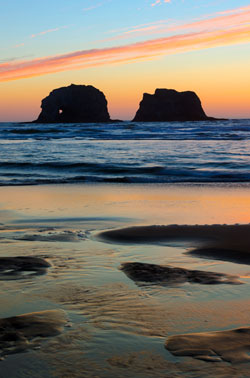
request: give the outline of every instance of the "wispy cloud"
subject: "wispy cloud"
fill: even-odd
[[[134,26],[129,29],[122,31],[123,30],[117,31],[117,35],[112,36],[102,40],[104,42],[117,40],[140,36],[147,36],[157,34],[163,34],[177,32],[204,31],[209,30],[216,29],[220,30],[226,27],[236,27],[240,25],[249,24],[250,22],[250,6],[245,6],[247,7],[243,7],[216,13],[212,15],[208,15],[207,18],[198,20],[188,23],[181,23],[173,22],[173,20],[161,20],[154,23],[142,25]]]
[[[164,1],[160,0],[156,0],[150,5],[153,7],[157,5],[161,5],[163,3],[171,3],[171,0],[162,0]]]
[[[12,62],[15,61],[19,60],[20,62],[20,56],[18,57],[12,57],[10,58],[0,59],[0,63]],[[21,59],[28,58],[32,57],[32,55],[25,55],[27,56],[22,56]]]
[[[135,29],[151,26],[153,26],[159,24],[166,24],[167,20],[165,19],[163,20],[159,20],[155,22],[151,22],[137,25],[128,27],[121,28],[119,29],[115,29],[107,31],[107,33],[114,33],[129,32]]]
[[[217,14],[225,14],[240,13],[244,12],[250,8],[250,6],[243,6],[245,7],[241,7],[234,9],[226,10],[217,12]]]
[[[238,13],[226,15],[212,19],[199,21],[199,28],[195,30],[183,32],[175,35],[125,45],[106,48],[76,51],[70,53],[53,56],[44,57],[31,60],[25,60],[13,62],[10,61],[0,64],[0,81],[7,81],[70,70],[74,70],[110,64],[118,64],[136,61],[146,60],[159,57],[164,55],[210,48],[227,45],[243,43],[250,43],[250,30],[249,13],[247,22],[247,10],[241,12],[242,18],[237,18]],[[201,31],[199,29],[203,25]],[[250,12],[250,6],[248,11]]]
[[[25,45],[24,43],[20,43],[15,45],[14,44],[13,48],[17,48],[21,47]]]
[[[40,32],[36,34],[33,34],[29,37],[33,38],[44,35],[49,33],[56,32],[63,29],[65,29],[69,26],[61,26],[63,27],[59,27],[51,29],[50,29],[43,31]]]
[[[107,1],[100,2],[96,4],[82,9],[84,12],[87,12],[95,9],[98,8],[111,1],[112,0],[105,0]]]
[[[98,8],[104,4],[102,3],[98,3],[98,4],[85,8],[81,9],[85,12],[90,11],[95,9]]]

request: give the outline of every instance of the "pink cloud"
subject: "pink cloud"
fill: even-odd
[[[21,47],[25,45],[24,43],[20,43],[18,44],[13,46],[13,48],[16,48]]]
[[[236,27],[240,25],[248,24],[250,21],[250,5],[245,7],[237,8],[233,10],[229,10],[211,15],[208,18],[199,20],[184,24],[171,23],[171,20],[162,20],[152,24],[132,27],[130,30],[127,30],[116,36],[110,37],[102,41],[110,41],[115,40],[124,39],[128,37],[135,37],[137,36],[169,33],[180,31],[182,32],[193,31],[204,31],[209,30],[216,29],[220,30],[227,27]]]
[[[180,34],[125,45],[106,48],[76,51],[69,53],[45,57],[29,60],[15,61],[11,61],[0,64],[0,81],[6,81],[13,80],[69,70],[76,70],[85,68],[110,64],[119,64],[142,60],[154,59],[163,55],[172,54],[188,51],[211,48],[219,46],[243,43],[250,43],[250,7],[246,7],[243,11],[203,20],[180,26],[172,27],[172,30],[182,30]]]
[[[155,2],[150,5],[153,7],[154,7],[154,6],[162,4],[162,0],[155,0]],[[169,3],[172,1],[170,0],[163,0],[164,3]]]
[[[243,12],[250,9],[250,6],[244,6],[246,7],[241,7],[234,9],[227,10],[223,11],[217,12],[217,14],[227,14],[239,12]]]
[[[161,0],[156,0],[155,2],[150,5],[153,7],[161,3]]]

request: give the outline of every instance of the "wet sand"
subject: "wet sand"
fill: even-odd
[[[16,378],[29,375],[39,377],[164,377],[248,377],[250,364],[244,353],[248,353],[249,301],[249,282],[250,277],[249,258],[250,187],[246,185],[187,186],[175,185],[95,185],[69,186],[57,186],[0,188],[1,201],[0,208],[0,273],[1,277],[0,298],[0,317],[5,331],[7,322],[10,326],[2,345],[1,375]],[[55,314],[61,314],[53,324],[54,333],[44,322],[46,335],[34,328],[34,313]],[[22,336],[9,319],[21,319],[25,319],[25,330]],[[219,332],[218,348],[215,353],[211,335],[216,336]],[[228,342],[231,349],[235,351],[234,357],[225,349]],[[184,339],[188,342],[193,352],[188,354]],[[243,329],[241,342],[236,336]]]

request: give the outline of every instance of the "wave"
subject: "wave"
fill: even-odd
[[[65,177],[39,177],[39,175],[35,175],[32,177],[14,174],[14,176],[9,175],[5,177],[0,177],[0,186],[9,186],[32,185],[62,184],[94,183],[111,183],[144,184],[158,183],[156,184],[173,183],[202,183],[245,183],[250,182],[250,173],[248,176],[232,175],[227,175],[201,176],[197,175],[196,177],[192,176],[152,176],[139,175],[131,176],[124,176],[126,175],[108,177],[103,175],[97,176],[93,175]]]
[[[4,123],[0,124],[0,138],[14,140],[20,138],[20,134],[24,138],[30,139],[31,138],[40,140],[74,138],[78,139],[123,140],[141,140],[145,139],[178,140],[235,140],[250,139],[250,120],[217,120],[219,121],[186,122],[175,122],[143,123],[123,122],[108,124],[99,123],[91,124],[81,124],[77,123],[73,124],[37,124],[23,123],[19,124],[15,123]]]
[[[29,124],[0,124],[0,143],[1,147],[0,166],[0,185],[30,185],[45,184],[94,182],[109,183],[189,183],[236,182],[250,182],[250,120],[234,120],[214,122],[160,123],[145,123],[99,124],[88,125],[76,124],[37,125]]]

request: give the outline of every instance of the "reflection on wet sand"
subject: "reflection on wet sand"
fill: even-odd
[[[199,301],[183,289],[175,287],[165,289],[161,286],[161,301],[158,297],[158,286],[155,291],[150,285],[150,290],[146,287],[135,288],[131,287],[124,283],[116,283],[90,287],[90,286],[77,285],[69,282],[66,284],[58,284],[54,283],[54,287],[49,290],[40,291],[37,295],[64,306],[68,310],[75,311],[83,317],[85,326],[92,326],[98,329],[109,330],[118,330],[127,334],[148,336],[153,337],[161,337],[164,339],[167,335],[176,334],[177,330],[184,332],[195,332],[197,327],[201,327],[206,331],[213,329],[219,329],[223,327],[233,327],[233,325],[238,323],[248,327],[249,321],[250,302],[243,299],[231,300],[212,299],[210,293],[205,297],[203,294],[203,300]]]
[[[195,257],[198,257],[206,259],[215,260],[226,261],[235,263],[240,264],[250,265],[250,247],[249,245],[249,249],[243,250],[245,251],[239,250],[234,250],[226,248],[201,248],[193,249],[185,253],[188,255]]]
[[[126,284],[118,283],[105,285],[100,287],[84,287],[75,285],[71,285],[56,287],[48,293],[41,293],[47,298],[57,302],[66,305],[68,309],[76,310],[87,318],[87,323],[97,328],[105,330],[117,330],[138,335],[155,336],[165,337],[168,321],[166,317],[166,309],[164,305],[158,303],[158,301],[144,293],[134,289],[130,289]]]
[[[184,296],[182,302],[175,302],[166,295],[166,300],[161,303],[145,289],[135,290],[123,284],[115,284],[96,287],[86,287],[68,284],[63,286],[57,285],[47,293],[39,294],[63,305],[69,310],[76,311],[82,318],[81,326],[50,341],[48,346],[42,348],[42,358],[46,359],[55,370],[55,376],[60,377],[65,372],[74,377],[108,377],[112,376],[119,377],[143,376],[150,377],[207,377],[247,377],[249,372],[249,365],[230,366],[222,360],[216,359],[212,366],[206,362],[188,360],[172,361],[166,356],[145,350],[142,338],[139,351],[126,351],[117,352],[121,345],[116,344],[105,352],[105,360],[101,363],[96,356],[96,350],[92,351],[91,358],[88,353],[93,345],[89,344],[97,330],[104,333],[104,338],[109,338],[109,331],[121,333],[122,337],[118,340],[125,343],[133,335],[145,338],[158,338],[160,344],[164,347],[164,340],[170,335],[182,330],[193,331],[202,326],[204,330],[232,326],[236,321],[245,325],[249,323],[249,303],[243,300],[229,301],[211,301],[197,302]],[[221,342],[221,348],[228,347],[228,339],[224,338]],[[103,341],[99,339],[99,349],[103,349]],[[110,344],[116,341],[111,339]],[[178,289],[174,292],[178,295]]]

